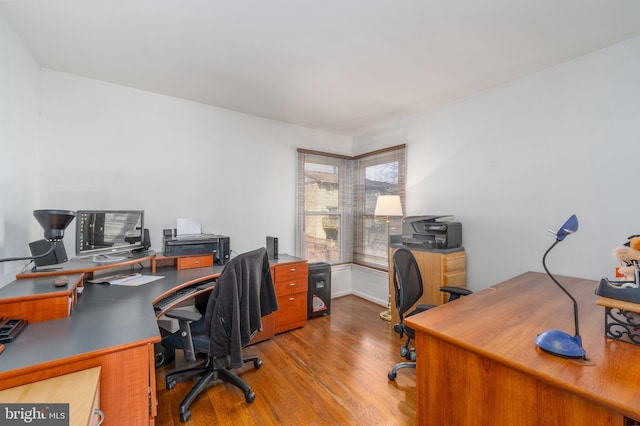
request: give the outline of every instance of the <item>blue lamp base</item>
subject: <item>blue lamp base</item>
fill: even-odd
[[[586,353],[582,345],[582,341],[580,336],[572,336],[561,330],[553,329],[544,332],[538,335],[535,341],[537,346],[544,351],[556,356],[567,358],[586,358]]]

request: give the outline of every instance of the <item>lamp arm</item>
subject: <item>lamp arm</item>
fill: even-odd
[[[580,337],[579,330],[578,309],[578,305],[574,297],[557,281],[555,277],[551,274],[546,265],[546,258],[549,252],[557,245],[560,240],[556,240],[549,248],[545,253],[542,260],[543,265],[544,269],[549,276],[556,285],[572,300],[574,309],[575,334],[575,336]]]
[[[25,257],[7,258],[0,259],[0,263],[10,261],[31,260],[39,259],[44,257],[52,253],[56,247],[57,243],[57,241],[53,240],[50,247],[46,252],[36,256]]]

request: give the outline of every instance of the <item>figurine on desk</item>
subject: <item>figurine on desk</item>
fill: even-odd
[[[617,272],[621,275],[622,280],[610,280],[607,278],[602,278],[596,289],[596,294],[607,298],[640,304],[640,271],[639,267],[640,259],[640,237],[636,236],[632,236],[626,244],[613,250],[613,255],[618,261],[618,265]]]

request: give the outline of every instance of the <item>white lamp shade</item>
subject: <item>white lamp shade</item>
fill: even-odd
[[[374,216],[403,216],[402,206],[401,203],[401,199],[399,195],[378,195]]]

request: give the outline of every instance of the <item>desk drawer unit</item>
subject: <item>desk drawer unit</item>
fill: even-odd
[[[198,256],[182,257],[178,257],[176,266],[178,270],[186,269],[204,267],[213,265],[213,257],[212,253],[207,255]]]
[[[445,286],[462,287],[462,288],[466,287],[466,256],[464,252],[457,252],[442,257],[442,285]],[[445,300],[448,296],[443,293],[443,297]]]
[[[286,265],[275,265],[272,270],[275,289],[278,300],[279,309],[275,314],[275,333],[279,333],[304,326],[307,320],[307,306],[308,266],[306,261],[302,262],[287,263]]]

